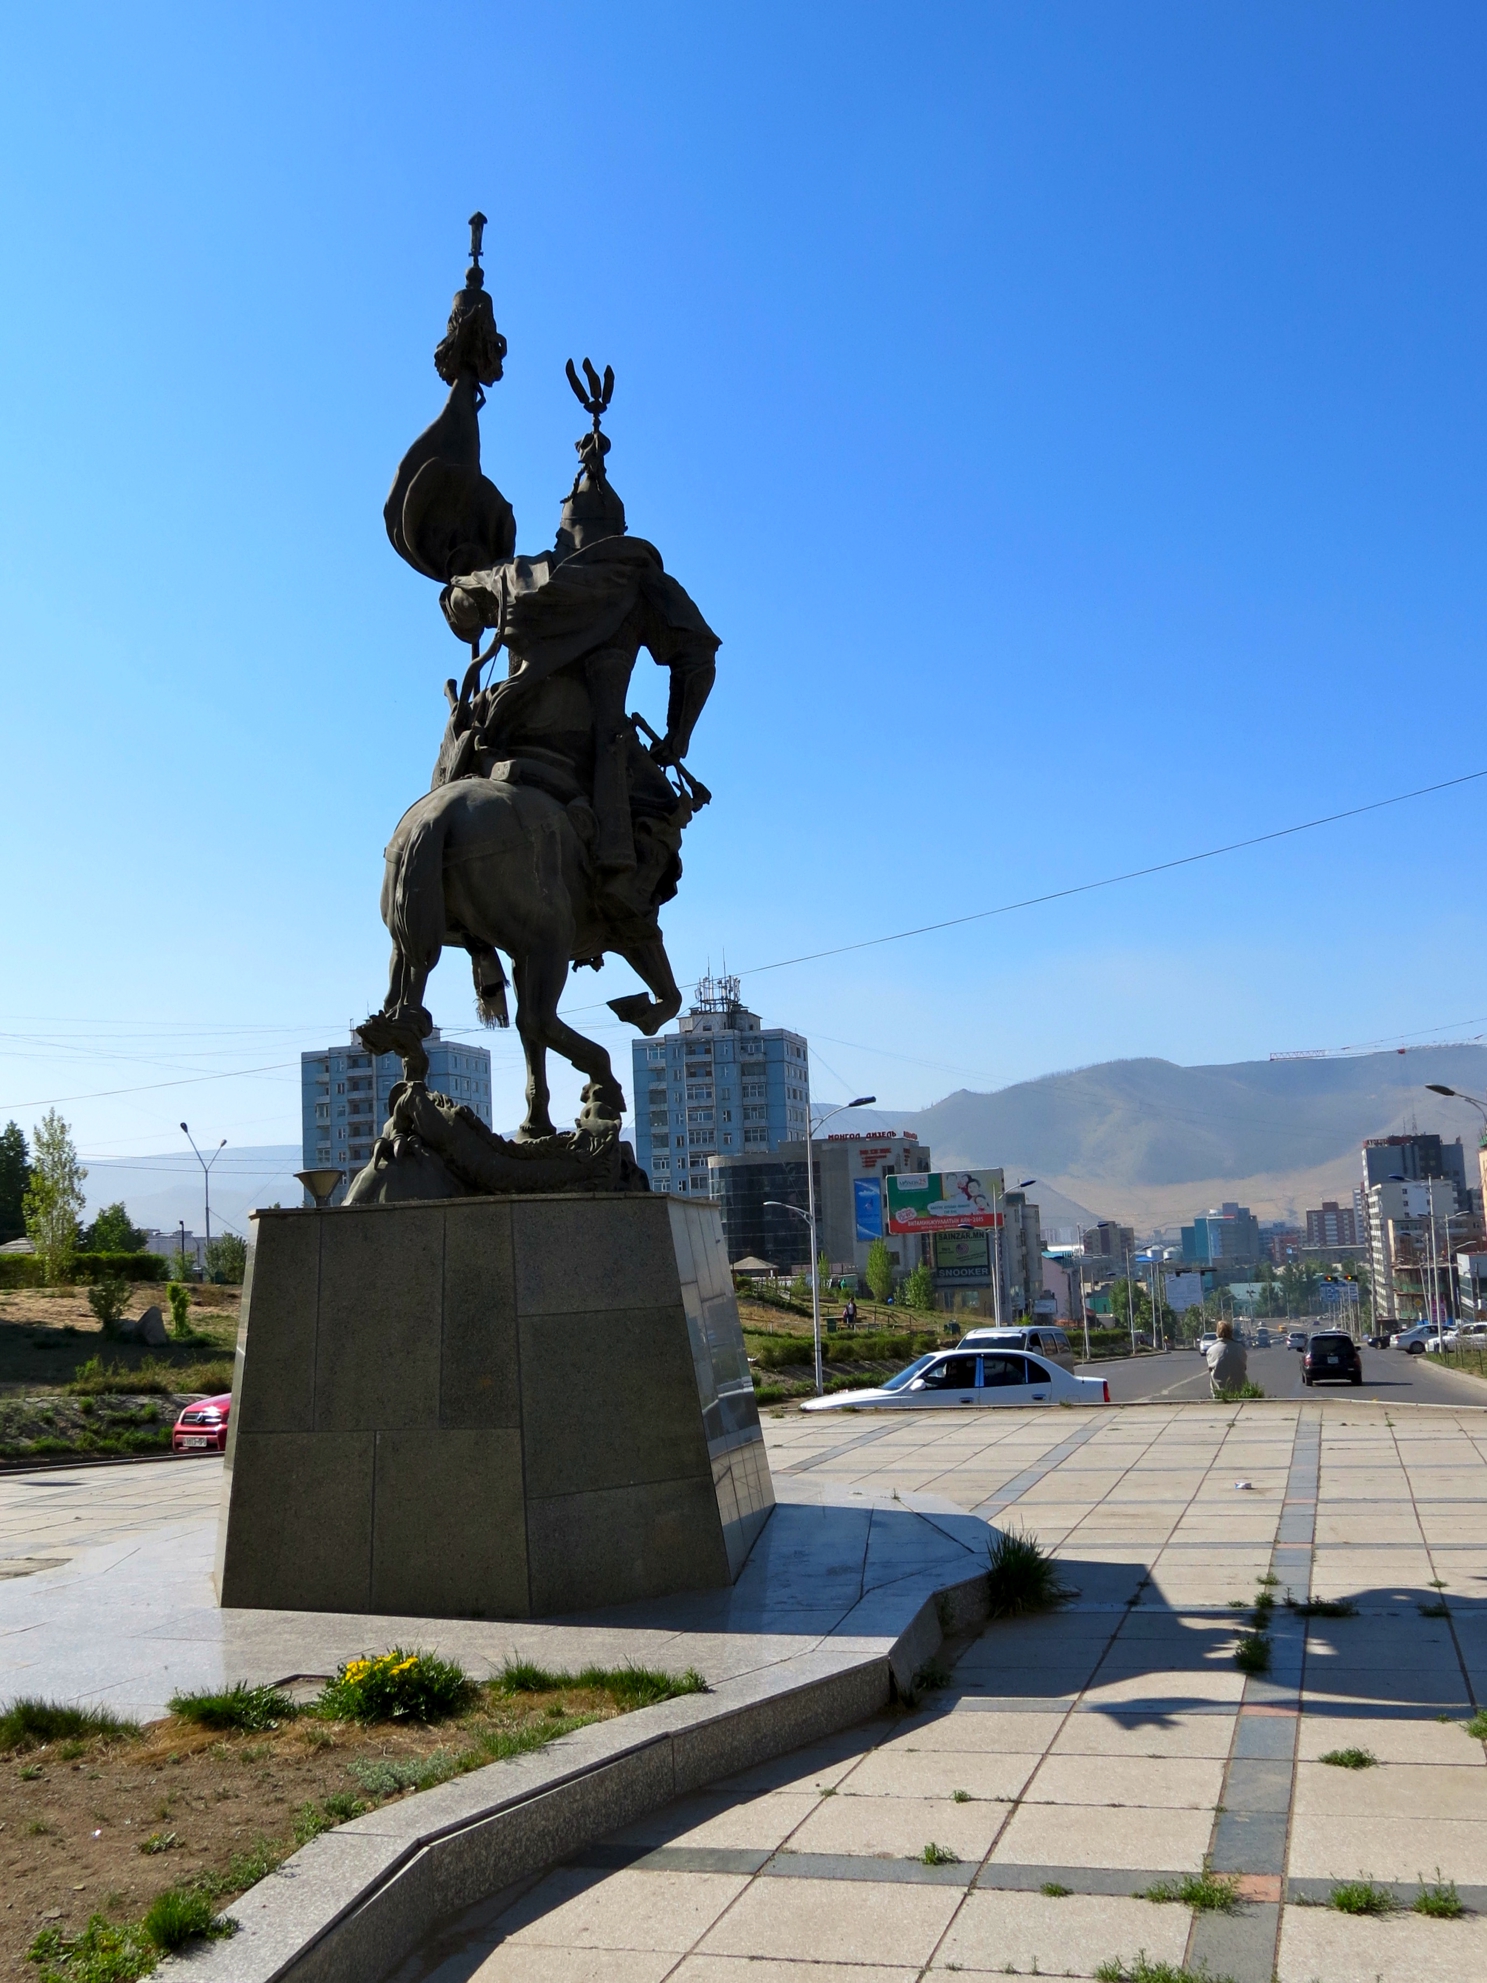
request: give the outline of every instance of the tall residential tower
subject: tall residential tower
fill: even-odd
[[[653,1191],[709,1194],[709,1156],[774,1151],[784,1142],[805,1139],[809,1117],[809,1070],[806,1040],[784,1028],[764,1029],[758,1016],[742,1007],[738,977],[701,979],[690,1011],[678,1021],[676,1032],[631,1044],[636,1159],[649,1176]]]

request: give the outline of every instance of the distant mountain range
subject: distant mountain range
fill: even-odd
[[[920,1111],[859,1111],[861,1126],[912,1129],[930,1146],[937,1164],[968,1167],[1001,1164],[1010,1176],[1034,1176],[1045,1227],[1088,1208],[1148,1231],[1186,1221],[1226,1197],[1247,1204],[1260,1218],[1296,1220],[1325,1196],[1347,1204],[1360,1175],[1359,1148],[1365,1138],[1414,1128],[1464,1140],[1472,1175],[1480,1119],[1470,1106],[1429,1093],[1425,1083],[1437,1082],[1487,1098],[1487,1048],[1461,1045],[1346,1057],[1184,1067],[1156,1058],[1115,1061],[1050,1075],[985,1094],[961,1090]],[[832,1125],[837,1132],[860,1126],[845,1114]]]

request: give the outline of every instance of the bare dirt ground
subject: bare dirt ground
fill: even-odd
[[[563,1732],[582,1719],[607,1719],[620,1711],[608,1693],[577,1688],[507,1697],[485,1694],[474,1714],[430,1726],[397,1722],[368,1726],[303,1717],[266,1733],[214,1733],[173,1717],[148,1725],[139,1736],[53,1743],[0,1756],[0,1977],[36,1977],[25,1953],[43,1927],[76,1934],[96,1912],[120,1923],[140,1917],[158,1893],[204,1875],[215,1876],[221,1908],[311,1834],[385,1801],[356,1777],[352,1763],[409,1762],[441,1753],[451,1761],[491,1732]]]

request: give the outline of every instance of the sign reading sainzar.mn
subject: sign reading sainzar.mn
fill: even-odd
[[[888,1232],[896,1235],[941,1231],[962,1227],[989,1228],[1003,1224],[1001,1205],[1005,1176],[1000,1168],[984,1170],[919,1173],[890,1173],[884,1180]]]

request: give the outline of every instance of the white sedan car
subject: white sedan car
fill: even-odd
[[[804,1411],[856,1408],[934,1409],[1068,1403],[1109,1404],[1108,1384],[1102,1379],[1075,1376],[1058,1365],[1028,1354],[1006,1351],[976,1353],[955,1350],[922,1356],[879,1388],[844,1391],[803,1404]]]

